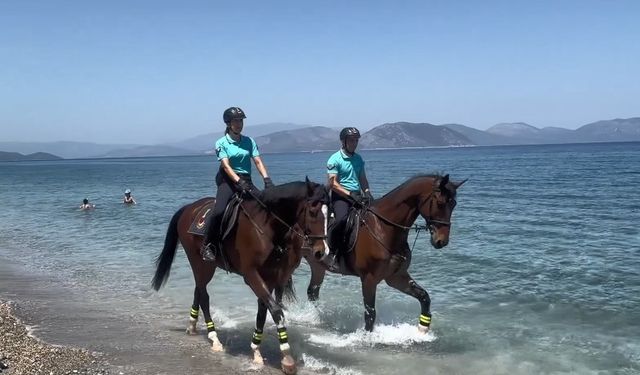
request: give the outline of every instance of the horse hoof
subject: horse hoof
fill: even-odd
[[[186,329],[186,333],[189,335],[194,335],[198,334],[197,329],[198,328],[194,327],[191,326]]]
[[[211,348],[212,351],[217,353],[219,352],[223,352],[224,350],[224,349],[221,343],[217,342],[213,342]]]
[[[262,366],[264,365],[264,360],[260,353],[258,351],[254,351],[254,354],[253,363],[257,365]]]
[[[424,326],[420,325],[419,324],[418,329],[421,334],[426,334],[428,333],[430,328],[429,326]]]
[[[281,364],[282,370],[285,374],[290,375],[292,375],[296,373],[297,370],[294,359],[289,355],[287,355],[282,359]]]

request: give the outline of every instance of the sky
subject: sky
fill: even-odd
[[[229,106],[240,106],[247,114],[246,126],[272,122],[285,122],[336,127],[351,125],[366,129],[389,122],[459,123],[482,130],[501,122],[525,122],[537,127],[556,126],[574,129],[597,120],[640,116],[640,0],[464,1],[276,1],[75,1],[1,0],[0,5],[0,141],[81,141],[148,144],[177,141],[223,129],[222,112]]]

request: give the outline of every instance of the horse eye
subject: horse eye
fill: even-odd
[[[451,199],[450,202],[450,204],[452,208],[456,206],[457,205],[457,201],[455,199]]]

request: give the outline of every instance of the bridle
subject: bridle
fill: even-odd
[[[271,216],[287,228],[287,230],[303,240],[302,249],[308,250],[312,249],[312,244],[316,241],[320,240],[325,241],[329,237],[325,234],[320,235],[312,234],[307,224],[307,219],[309,215],[309,206],[312,200],[307,198],[304,208],[304,228],[302,232],[298,229],[300,227],[297,222],[293,225],[290,225],[283,219],[272,211],[268,209],[267,205],[257,196],[251,191],[246,192],[253,197],[257,203],[263,207],[267,212]],[[251,217],[251,215],[246,211],[242,205],[239,205],[249,220],[258,230],[262,235],[264,233]]]

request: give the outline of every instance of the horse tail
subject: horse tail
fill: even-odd
[[[156,260],[156,264],[157,268],[154,276],[152,280],[152,286],[157,291],[164,285],[169,277],[172,263],[175,256],[179,236],[178,231],[178,221],[186,206],[185,206],[176,211],[170,222],[165,239],[164,248]]]
[[[292,275],[290,277],[287,282],[287,283],[283,288],[283,299],[288,303],[293,303],[297,302],[297,296],[295,291],[294,284],[292,279]]]

